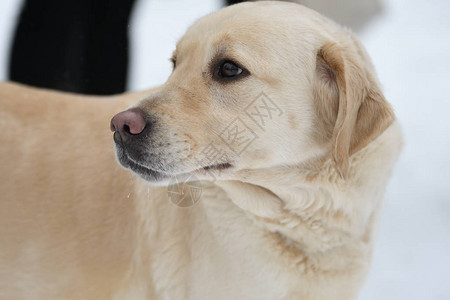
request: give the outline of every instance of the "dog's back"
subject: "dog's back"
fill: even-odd
[[[108,124],[111,115],[126,106],[125,96],[106,98],[84,97],[35,89],[9,83],[0,83],[0,127],[2,140],[0,150],[0,299],[7,299],[55,299],[72,295],[74,299],[92,299],[109,298],[111,291],[126,274],[132,254],[133,230],[133,207],[127,197],[128,191],[125,185],[132,183],[131,175],[116,164]]]

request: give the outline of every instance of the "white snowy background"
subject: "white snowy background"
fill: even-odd
[[[450,0],[383,0],[384,10],[362,31],[357,33],[366,46],[376,67],[387,98],[393,105],[404,130],[406,144],[387,191],[381,225],[372,267],[368,280],[360,296],[361,300],[435,299],[440,300],[450,300]],[[130,90],[144,89],[164,82],[171,71],[169,59],[176,41],[184,32],[189,24],[202,15],[221,8],[221,0],[139,0],[135,6],[131,25],[131,60],[128,86]],[[12,33],[22,0],[0,0],[0,80],[6,80],[7,57]]]

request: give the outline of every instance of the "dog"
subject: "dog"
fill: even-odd
[[[352,33],[313,11],[297,4],[267,1],[233,5],[196,21],[177,44],[172,57],[173,71],[165,84],[150,90],[107,97],[84,96],[34,88],[8,82],[0,84],[1,123],[0,299],[355,299],[368,273],[382,201],[388,179],[402,148],[402,133],[392,108],[383,95],[368,55]]]

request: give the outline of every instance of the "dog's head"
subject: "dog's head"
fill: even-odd
[[[193,25],[178,43],[172,57],[173,71],[167,82],[128,110],[115,116],[111,122],[119,162],[150,182],[164,182],[172,176],[191,172],[201,179],[231,178],[241,170],[267,169],[279,166],[295,167],[328,157],[334,160],[337,172],[345,177],[350,156],[373,140],[391,124],[395,116],[380,90],[367,55],[352,34],[316,13],[300,5],[278,2],[261,2],[234,5],[202,18]]]

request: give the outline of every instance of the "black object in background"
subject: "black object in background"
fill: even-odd
[[[227,5],[231,5],[239,3],[246,1],[244,0],[226,0]]]
[[[126,87],[128,60],[128,26],[130,15],[134,0],[26,0],[22,9],[11,51],[10,58],[9,74],[10,80],[36,86],[80,93],[104,95],[124,92]]]

